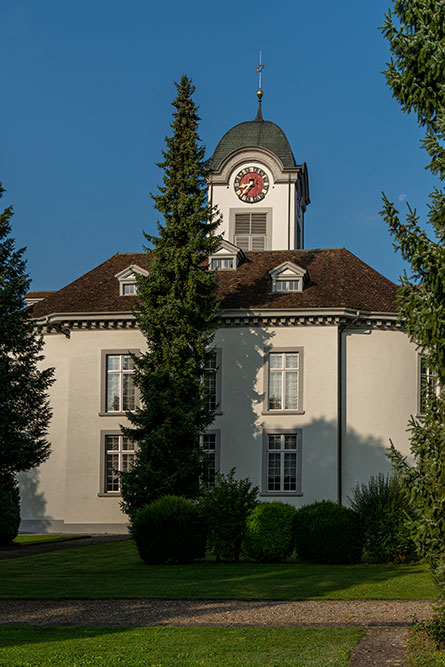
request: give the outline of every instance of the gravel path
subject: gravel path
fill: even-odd
[[[365,636],[359,644],[352,650],[350,667],[402,667],[406,665],[408,657],[407,652],[407,632],[406,628],[393,628],[370,628]]]
[[[79,625],[109,625],[142,626],[163,625],[276,626],[335,625],[402,626],[409,624],[414,614],[420,619],[428,619],[431,614],[431,603],[424,601],[299,601],[292,602],[270,601],[237,601],[139,600],[123,600],[0,600],[0,624],[21,623],[36,625],[60,624]]]

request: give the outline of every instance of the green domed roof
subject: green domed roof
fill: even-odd
[[[267,149],[276,155],[282,162],[285,168],[291,168],[297,166],[290,145],[286,136],[279,126],[270,121],[265,121],[261,119],[257,119],[252,121],[243,122],[230,129],[222,138],[218,144],[213,155],[211,163],[211,170],[218,170],[223,160],[231,153],[239,148],[256,147],[261,147]]]

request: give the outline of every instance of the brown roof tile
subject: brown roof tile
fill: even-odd
[[[344,248],[339,249],[291,250],[246,253],[246,258],[235,271],[219,271],[220,288],[219,295],[224,309],[298,309],[321,308],[349,308],[380,312],[396,312],[395,298],[397,286],[370,267]],[[137,264],[143,268],[147,267],[147,255],[143,253],[126,253],[116,255],[57,292],[50,293],[46,298],[32,307],[32,316],[37,318],[56,313],[95,313],[132,312],[136,297],[119,295],[119,284],[115,275],[132,264]],[[286,261],[290,261],[307,270],[308,280],[302,293],[272,293],[272,283],[269,271]]]

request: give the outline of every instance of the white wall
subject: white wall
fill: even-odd
[[[48,460],[35,471],[26,475],[22,484],[25,489],[30,476],[35,478],[34,501],[30,498],[22,507],[23,530],[37,528],[30,520],[36,519],[35,508],[39,497],[39,505],[45,508],[39,517],[43,530],[46,524],[48,529],[83,532],[95,532],[103,528],[109,532],[122,532],[128,521],[119,508],[120,498],[99,496],[102,471],[100,463],[100,430],[120,430],[120,424],[128,423],[127,417],[111,415],[100,416],[101,382],[105,381],[101,373],[101,350],[108,349],[127,351],[131,349],[144,349],[144,339],[137,330],[72,330],[69,340],[62,335],[49,334],[45,339],[46,364],[56,366],[56,381],[51,390],[50,399],[54,414],[51,424],[48,438],[52,445],[52,452]],[[63,519],[64,527],[59,525]]]
[[[409,417],[416,414],[418,381],[417,372],[417,353],[415,347],[401,331],[365,330],[351,333],[346,337],[346,385],[348,399],[346,413],[346,439],[344,457],[344,485],[346,494],[358,482],[367,482],[370,476],[383,472],[391,472],[391,466],[386,454],[391,439],[396,447],[405,455],[409,455],[409,435],[406,431]]]

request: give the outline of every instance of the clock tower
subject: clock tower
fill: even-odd
[[[219,231],[225,239],[245,251],[300,249],[304,248],[304,211],[310,202],[309,195],[307,167],[305,163],[297,164],[286,136],[279,126],[272,122],[263,120],[261,107],[263,94],[261,88],[258,92],[258,112],[255,120],[240,123],[229,130],[219,142],[212,157],[209,184],[210,203],[217,206],[223,218]]]

